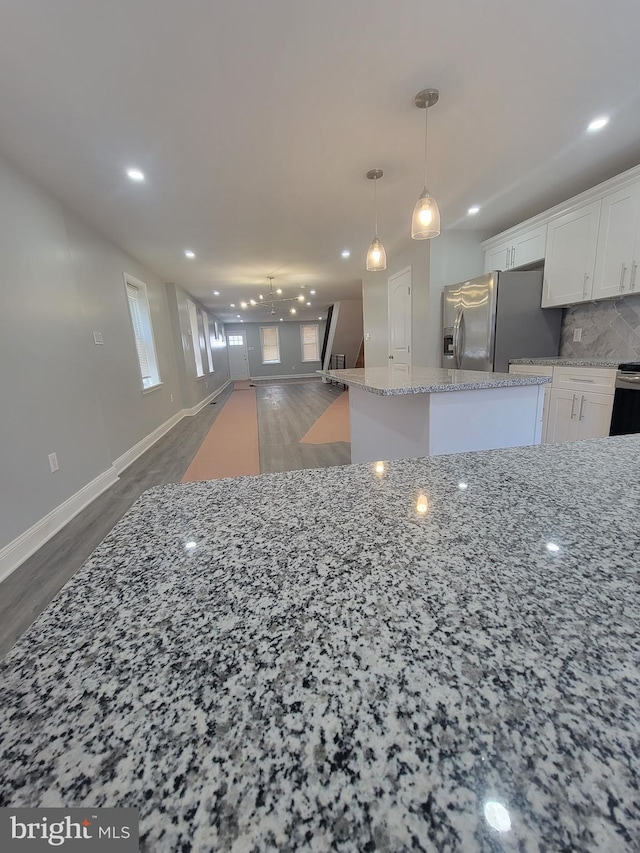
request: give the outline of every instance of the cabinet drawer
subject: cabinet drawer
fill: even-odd
[[[589,392],[612,395],[614,394],[616,375],[616,369],[602,369],[558,366],[553,368],[553,387],[576,392]]]
[[[553,367],[549,365],[539,365],[519,364],[509,365],[509,373],[524,375],[544,376],[551,377],[553,376]]]

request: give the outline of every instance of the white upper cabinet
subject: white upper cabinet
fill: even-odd
[[[546,241],[547,233],[547,225],[545,225],[529,230],[513,238],[513,261],[512,268],[519,267],[530,264],[545,258]]]
[[[546,224],[517,234],[507,241],[499,243],[485,252],[485,272],[496,270],[502,271],[514,269],[544,259],[545,251],[547,228]]]
[[[496,270],[501,271],[510,269],[510,262],[513,248],[512,243],[510,241],[500,244],[485,252],[485,273]]]
[[[637,269],[640,258],[640,183],[636,183],[605,196],[602,201],[592,298],[597,299],[627,294],[640,287],[637,281]]]
[[[557,218],[548,223],[542,303],[542,307],[562,306],[591,299],[593,284],[601,204],[600,199]]]

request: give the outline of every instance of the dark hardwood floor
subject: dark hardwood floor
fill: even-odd
[[[0,584],[0,657],[4,656],[20,636],[32,623],[144,490],[153,486],[179,482],[232,390],[231,386],[193,417],[185,418],[122,473],[118,481],[85,509]],[[327,407],[342,391],[341,387],[323,384],[316,379],[307,381],[255,382],[258,410],[260,464],[262,473],[346,464],[350,462],[350,445],[344,442],[324,445],[300,445],[299,440]]]

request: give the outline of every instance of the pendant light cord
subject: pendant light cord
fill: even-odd
[[[378,225],[377,202],[377,177],[374,180],[374,201],[375,223],[375,238],[378,239]]]
[[[427,151],[428,129],[428,110],[429,108],[427,104],[425,107],[425,138],[424,155],[425,159],[424,168],[424,184],[425,190],[427,187]]]

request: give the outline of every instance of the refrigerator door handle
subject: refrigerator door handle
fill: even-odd
[[[453,352],[455,368],[459,368],[460,364],[459,351],[459,344],[460,326],[462,315],[462,309],[458,308],[456,311],[456,315],[453,330]]]

